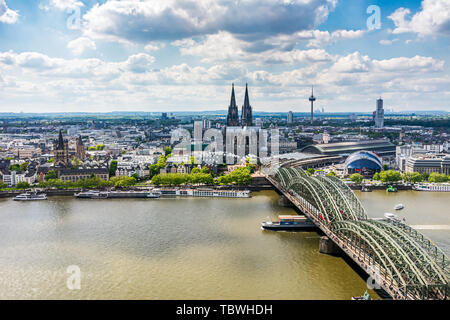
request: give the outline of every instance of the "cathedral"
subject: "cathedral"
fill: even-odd
[[[67,139],[63,139],[62,131],[60,129],[59,133],[59,137],[57,141],[55,141],[54,146],[54,166],[57,167],[68,167],[70,163],[69,154],[69,148],[68,141]]]
[[[236,127],[240,126],[245,127],[251,127],[253,123],[252,108],[249,101],[248,84],[246,84],[246,88],[244,101],[244,105],[242,107],[241,118],[240,122],[239,119],[238,108],[236,102],[235,95],[234,84],[232,84],[232,88],[231,99],[230,104],[228,109],[227,124],[228,127]]]

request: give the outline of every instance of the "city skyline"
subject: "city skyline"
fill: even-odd
[[[243,99],[244,85],[248,82],[255,112],[269,112],[275,109],[281,112],[307,113],[311,107],[308,98],[313,84],[317,98],[315,107],[330,112],[373,112],[375,99],[381,95],[387,108],[397,111],[436,110],[450,111],[449,99],[449,66],[450,4],[444,0],[404,1],[377,1],[382,25],[371,29],[370,18],[375,12],[368,9],[372,2],[363,0],[357,4],[342,0],[280,1],[271,0],[257,1],[145,1],[76,1],[42,0],[37,2],[0,0],[0,112],[102,112],[121,111],[166,112],[227,110],[230,83],[235,83],[239,102]]]

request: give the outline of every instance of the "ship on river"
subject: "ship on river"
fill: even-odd
[[[78,198],[93,199],[103,199],[126,198],[161,198],[161,192],[157,190],[153,190],[151,191],[91,191],[81,192],[74,195]]]

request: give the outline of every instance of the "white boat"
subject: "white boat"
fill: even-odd
[[[35,192],[26,192],[28,193],[23,193],[13,198],[13,200],[18,201],[32,201],[47,200],[47,195],[45,194],[38,194]]]
[[[436,184],[416,184],[413,186],[413,190],[419,191],[438,192],[450,192],[450,184],[446,183],[438,183]]]
[[[396,215],[392,213],[384,213],[384,217],[387,219],[391,220],[395,220],[399,221],[400,220],[397,215]]]
[[[396,210],[402,210],[404,207],[404,205],[402,204],[398,204],[393,208]]]
[[[92,191],[85,191],[87,192],[82,192],[75,194],[75,197],[79,198],[94,199],[105,199],[109,196],[108,195],[106,192]]]

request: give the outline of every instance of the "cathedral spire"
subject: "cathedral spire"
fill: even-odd
[[[62,130],[60,130],[59,133],[59,135],[57,147],[58,150],[63,150],[64,148],[64,142],[62,132]]]
[[[244,102],[244,106],[243,104],[242,109],[241,122],[242,126],[252,126],[252,108],[249,101],[248,86],[247,82],[246,84],[246,88]]]
[[[239,125],[239,121],[238,110],[235,97],[234,84],[233,82],[232,86],[232,90],[230,104],[228,110],[227,122],[227,126],[237,126]]]

